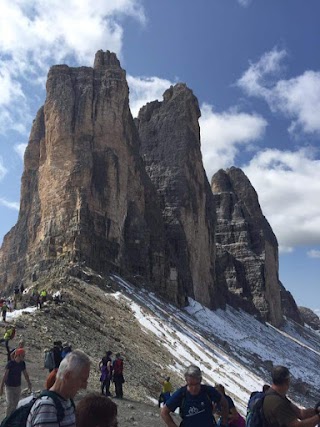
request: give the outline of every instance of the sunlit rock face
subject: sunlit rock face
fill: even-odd
[[[234,305],[241,306],[254,314],[257,310],[263,319],[271,321],[275,325],[280,325],[283,319],[283,312],[281,302],[281,292],[278,274],[278,245],[277,240],[269,224],[261,210],[256,192],[242,170],[233,167],[225,171],[220,169],[213,177],[211,184],[217,207],[217,229],[216,233],[217,251],[217,279],[227,285],[229,292],[229,302]]]
[[[0,281],[3,288],[10,288],[22,280],[36,280],[52,266],[66,263],[83,262],[99,271],[117,271],[132,277],[144,277],[146,284],[176,303],[180,297],[177,288],[174,260],[170,260],[165,232],[156,192],[146,172],[139,154],[139,137],[129,108],[126,76],[114,53],[98,51],[92,68],[88,67],[72,68],[65,65],[53,66],[49,72],[47,82],[47,95],[44,107],[40,109],[34,122],[26,151],[21,191],[21,207],[17,224],[5,237],[0,256]]]
[[[140,110],[138,118],[136,122],[141,142],[140,152],[146,166],[146,170],[163,201],[163,208],[162,212],[170,245],[174,250],[181,275],[183,292],[209,307],[218,307],[224,303],[224,295],[217,287],[215,281],[215,208],[214,201],[210,187],[204,171],[200,149],[200,136],[198,120],[200,116],[200,112],[197,100],[190,89],[184,84],[178,84],[164,92],[162,103],[157,101],[149,103]]]

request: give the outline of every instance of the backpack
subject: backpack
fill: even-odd
[[[210,406],[210,411],[212,411],[212,400],[210,396],[206,385],[202,384],[201,387],[201,393],[204,393],[206,397],[206,401],[207,403],[206,408],[208,408],[208,410]],[[185,387],[182,387],[181,401],[179,407],[179,414],[182,419],[183,417],[183,409],[186,399],[187,386],[183,386]],[[214,421],[215,423],[215,418]]]
[[[120,359],[116,359],[113,364],[113,371],[115,375],[121,375],[123,372],[123,361]]]
[[[64,416],[64,409],[59,399],[55,393],[48,390],[45,390],[37,397],[32,398],[28,403],[20,407],[15,410],[1,422],[0,427],[22,427],[26,426],[28,416],[34,403],[43,396],[47,396],[53,399],[57,412],[57,418],[59,425],[62,420]]]
[[[263,410],[263,405],[265,397],[266,397],[264,393],[263,392],[263,396],[257,396],[257,398],[253,401],[253,405],[251,410],[247,413],[246,423],[246,427],[267,427],[267,422],[264,415]]]
[[[44,361],[44,368],[51,370],[53,370],[55,367],[55,363],[53,350],[47,350],[46,352],[45,350]]]

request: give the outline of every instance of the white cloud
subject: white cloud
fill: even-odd
[[[247,7],[251,4],[252,0],[237,0],[240,5],[244,7]]]
[[[320,258],[320,250],[311,250],[307,252],[308,257],[313,258]]]
[[[162,101],[162,95],[170,86],[174,84],[168,80],[155,77],[138,77],[128,76],[127,79],[130,90],[130,107],[133,117],[137,117],[140,109],[143,106],[148,102],[156,100]]]
[[[79,65],[92,65],[95,52],[100,49],[114,51],[121,57],[123,30],[120,21],[121,16],[130,16],[144,24],[145,20],[143,9],[139,0],[116,0],[112,1],[98,0],[92,2],[88,0],[49,0],[45,2],[41,0],[2,0],[1,4],[0,25],[0,50],[1,54],[0,95],[0,122],[2,134],[8,129],[24,130],[24,123],[19,127],[12,111],[20,111],[18,121],[25,116],[25,111],[21,111],[21,98],[24,98],[25,87],[26,83],[35,84],[47,73],[49,65],[69,61],[72,56]]]
[[[19,206],[20,206],[18,202],[11,202],[7,200],[4,198],[0,198],[0,205],[4,206],[10,209],[12,209],[18,211],[19,211]]]
[[[282,151],[274,149],[269,149],[256,155],[243,170],[247,175],[258,194],[260,203],[264,214],[270,223],[278,239],[280,248],[290,252],[295,246],[311,246],[320,244],[320,205],[317,201],[320,193],[320,160],[315,159],[315,151],[311,149],[302,149],[298,151]]]
[[[280,113],[292,120],[288,131],[293,132],[302,131],[306,133],[320,133],[320,116],[318,112],[320,109],[320,72],[310,71],[305,71],[302,75],[286,80],[280,78],[283,68],[281,64],[283,60],[287,55],[286,50],[275,49],[263,55],[257,63],[251,64],[249,68],[238,81],[237,83],[248,95],[263,98],[268,104],[271,110],[276,113]]]
[[[204,166],[209,180],[210,181],[213,174],[221,168],[226,168],[235,164],[235,158],[241,147],[246,146],[261,138],[264,134],[267,123],[263,118],[255,114],[250,114],[233,111],[218,113],[214,112],[212,106],[204,103],[201,107],[200,129],[201,137],[201,148]]]
[[[27,144],[25,143],[21,143],[16,145],[15,144],[14,149],[19,156],[23,161],[24,158],[24,153],[27,146]]]
[[[3,163],[3,160],[0,156],[0,180],[2,180],[6,174],[7,172],[7,170]]]

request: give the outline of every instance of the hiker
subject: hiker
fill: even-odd
[[[72,351],[72,347],[71,346],[68,342],[64,342],[62,345],[61,356],[62,359],[70,352]]]
[[[17,307],[17,302],[19,298],[19,293],[20,291],[19,286],[15,286],[14,291],[14,309],[18,308]]]
[[[161,403],[164,403],[164,405],[169,398],[170,398],[172,390],[172,385],[170,381],[170,377],[166,377],[165,381],[162,384],[162,390],[159,397],[158,402],[158,406],[160,409]]]
[[[80,389],[86,389],[90,370],[90,360],[86,354],[79,350],[74,350],[67,355],[60,364],[54,384],[49,390],[55,393],[61,403],[64,410],[64,415],[62,420],[58,421],[58,417],[56,405],[51,397],[45,396],[38,399],[33,406],[28,416],[26,427],[44,426],[47,425],[51,427],[61,427],[66,426],[71,427],[75,427],[75,412],[73,400],[75,396]]]
[[[62,360],[62,342],[59,340],[54,342],[54,345],[52,349],[54,361],[54,367],[58,369]]]
[[[28,386],[29,391],[31,392],[32,388],[28,373],[27,374],[26,365],[24,361],[25,352],[22,348],[16,350],[14,354],[14,360],[10,360],[7,364],[5,368],[5,372],[1,382],[0,389],[0,395],[2,395],[4,387],[5,387],[7,407],[6,410],[6,416],[10,415],[16,408],[20,398],[21,392],[21,373],[23,373]]]
[[[116,398],[123,398],[123,384],[125,381],[123,374],[123,359],[120,354],[121,353],[116,353],[116,358],[113,363],[113,381],[115,386],[115,390]]]
[[[9,309],[7,305],[6,301],[4,301],[1,308],[2,318],[4,322],[6,322],[6,318],[7,312]]]
[[[14,360],[15,351],[19,349],[23,349],[24,351],[24,341],[22,340],[21,339],[18,343],[18,347],[11,350],[10,353],[10,359],[13,360]]]
[[[44,304],[42,303],[46,302],[47,298],[47,291],[45,290],[41,290],[40,295],[41,304]]]
[[[97,393],[92,393],[87,395],[77,404],[76,411],[76,423],[77,427],[118,427],[117,418],[117,405],[109,398],[105,396],[102,396]]]
[[[0,343],[5,342],[5,344],[7,352],[7,359],[9,362],[11,352],[9,346],[9,341],[14,338],[16,330],[15,327],[15,325],[7,325],[6,328],[4,336],[1,340],[0,338]]]
[[[255,405],[258,401],[259,400],[265,396],[265,394],[270,387],[271,386],[267,384],[263,384],[262,391],[255,391],[251,393],[247,406],[246,421],[246,427],[250,427],[251,426],[252,414],[253,409]]]
[[[225,389],[223,385],[222,384],[218,384],[217,386],[216,384],[216,389],[226,398],[228,405],[229,412],[228,419],[228,426],[231,427],[245,427],[245,419],[239,414],[231,397],[225,393]],[[221,409],[219,403],[217,406],[217,413],[221,414],[220,413]],[[217,424],[219,425],[221,424],[220,419],[219,420]]]
[[[111,357],[112,353],[111,351],[107,351],[106,354],[99,363],[99,367],[101,374],[100,378],[101,386],[101,394],[104,394],[104,389],[105,391],[106,396],[110,396],[110,384],[112,377],[112,361]]]
[[[176,426],[169,412],[173,412],[180,406],[180,415],[183,420],[183,427],[211,427],[215,426],[215,420],[213,414],[214,405],[219,403],[221,407],[221,413],[222,421],[221,426],[226,426],[228,421],[228,403],[224,396],[219,393],[214,387],[207,385],[201,385],[202,375],[200,368],[194,365],[190,365],[185,372],[186,386],[179,388],[168,400],[161,410],[161,416],[168,427],[172,427]]]
[[[315,408],[302,409],[293,404],[286,396],[290,385],[290,373],[287,367],[281,366],[275,366],[272,373],[272,384],[270,388],[266,393],[263,402],[263,413],[266,423],[275,427],[314,427],[320,423],[320,407]]]

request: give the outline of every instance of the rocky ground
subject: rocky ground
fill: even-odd
[[[42,309],[29,313],[24,313],[15,320],[17,332],[11,346],[16,345],[21,337],[25,340],[27,368],[35,391],[43,389],[47,373],[43,366],[43,360],[44,350],[51,347],[54,340],[69,341],[74,349],[79,348],[86,352],[92,360],[92,366],[87,391],[99,391],[100,387],[98,364],[101,358],[108,349],[112,350],[114,354],[119,352],[124,356],[125,376],[124,393],[125,397],[122,401],[116,400],[119,408],[119,426],[123,427],[137,425],[144,427],[164,425],[159,416],[159,409],[152,399],[157,399],[161,388],[160,382],[168,374],[165,367],[173,363],[171,356],[166,350],[160,347],[153,337],[142,332],[140,327],[128,306],[114,298],[117,288],[115,284],[96,275],[82,273],[77,277],[68,275],[41,283],[37,283],[38,289],[47,288],[50,295],[57,291],[62,291],[62,302],[57,305],[51,300]],[[0,358],[3,371],[6,361],[5,347],[0,347]],[[5,398],[1,396],[0,405],[0,419],[4,417],[5,405]],[[182,380],[174,374],[170,373],[174,385],[179,386]],[[26,294],[21,305],[28,306],[29,294]],[[86,392],[82,391],[77,398],[83,396]],[[23,378],[23,387],[26,386]]]

